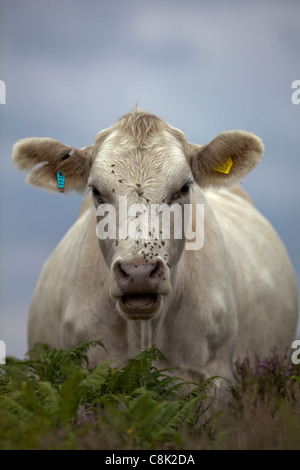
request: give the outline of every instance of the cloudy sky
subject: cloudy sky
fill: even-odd
[[[300,284],[300,223],[299,219],[300,119],[300,106],[292,103],[292,82],[300,79],[300,1],[266,0],[255,1],[144,0],[0,0],[0,79],[6,83],[6,104],[0,104],[1,200],[1,270],[0,339],[6,341],[7,354],[22,357],[26,351],[26,326],[29,304],[43,263],[76,217],[80,203],[80,195],[52,195],[26,185],[23,174],[17,172],[11,164],[11,149],[14,142],[21,138],[33,136],[54,138],[74,147],[81,147],[92,143],[97,132],[107,127],[139,103],[141,107],[161,117],[184,131],[189,141],[204,144],[226,129],[243,129],[255,132],[263,139],[266,151],[262,162],[243,183],[258,207],[272,222],[287,246]]]

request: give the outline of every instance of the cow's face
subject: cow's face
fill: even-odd
[[[162,312],[171,292],[177,265],[185,245],[184,232],[184,204],[189,204],[189,195],[193,180],[192,171],[184,152],[184,141],[174,135],[165,128],[137,144],[134,139],[117,129],[111,132],[97,148],[95,157],[90,173],[88,183],[97,212],[97,232],[102,253],[110,270],[110,296],[121,315],[128,319],[150,319]]]
[[[260,139],[251,133],[240,131],[223,132],[209,143],[203,146],[188,143],[182,133],[160,119],[139,109],[135,109],[107,130],[100,132],[92,146],[78,150],[49,138],[30,138],[21,140],[14,145],[12,160],[19,170],[32,170],[26,178],[29,183],[56,193],[59,189],[57,175],[61,172],[65,174],[64,192],[72,190],[83,191],[89,185],[98,216],[98,231],[100,247],[110,271],[110,295],[121,315],[129,319],[150,319],[162,312],[172,291],[178,263],[185,245],[183,229],[180,236],[174,233],[184,205],[188,204],[190,188],[193,182],[203,188],[207,186],[219,187],[234,184],[242,179],[259,161],[263,153],[263,145]],[[151,216],[154,205],[170,208],[177,205],[177,217],[172,218],[174,224],[167,235],[160,225],[153,228]],[[103,221],[106,216],[112,232],[110,237],[103,239]],[[168,211],[162,211],[161,218],[168,216]],[[109,209],[106,214],[103,210],[103,204],[107,204],[104,208]],[[183,223],[187,223],[183,215]]]

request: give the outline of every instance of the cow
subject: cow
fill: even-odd
[[[14,144],[12,159],[18,170],[29,171],[27,182],[50,192],[87,191],[77,220],[64,237],[44,265],[31,303],[28,327],[28,342],[31,349],[37,341],[56,348],[72,349],[84,341],[102,339],[107,350],[97,347],[90,350],[90,367],[110,359],[116,364],[121,364],[153,343],[172,364],[179,367],[183,378],[199,382],[211,376],[231,377],[232,364],[237,358],[269,355],[274,345],[281,352],[290,347],[295,335],[298,315],[298,294],[294,271],[285,247],[270,223],[261,215],[239,183],[259,162],[264,152],[262,140],[252,133],[240,130],[222,132],[206,145],[189,143],[183,132],[156,116],[136,107],[108,128],[98,132],[93,145],[77,149],[50,138],[25,138]],[[171,209],[176,203],[183,213],[185,207],[191,208],[189,218],[195,230],[196,207],[203,208],[202,225],[196,229],[204,233],[203,242],[197,249],[188,249],[187,236],[175,237],[171,230],[169,238],[160,230],[142,237],[120,236],[120,223],[134,219],[119,206],[126,199],[129,208],[139,204],[146,209],[163,205]],[[108,215],[110,206],[115,210],[117,231],[113,237],[99,235],[99,225]],[[58,174],[64,176],[63,184],[58,186]],[[170,214],[172,230],[176,218]]]

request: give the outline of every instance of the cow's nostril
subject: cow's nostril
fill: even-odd
[[[118,276],[118,277],[123,278],[128,278],[129,276],[129,272],[128,274],[122,266],[121,263],[117,263],[117,265],[115,267],[115,271]]]
[[[150,278],[156,276],[158,269],[158,263],[151,263],[151,264],[153,267],[152,271],[150,273]]]
[[[164,273],[164,267],[162,263],[158,260],[157,262],[151,264],[153,268],[150,273],[149,278],[153,280],[161,279],[161,277]]]

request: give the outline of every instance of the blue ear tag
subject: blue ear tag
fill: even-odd
[[[57,177],[58,187],[60,192],[64,192],[65,178],[65,173],[61,171],[58,171],[57,173]]]
[[[58,187],[60,192],[64,192],[65,178],[65,173],[62,171],[58,171],[57,174],[57,179]],[[67,155],[66,154],[64,158],[68,158],[71,157],[76,150],[77,149],[72,148],[70,152]]]

